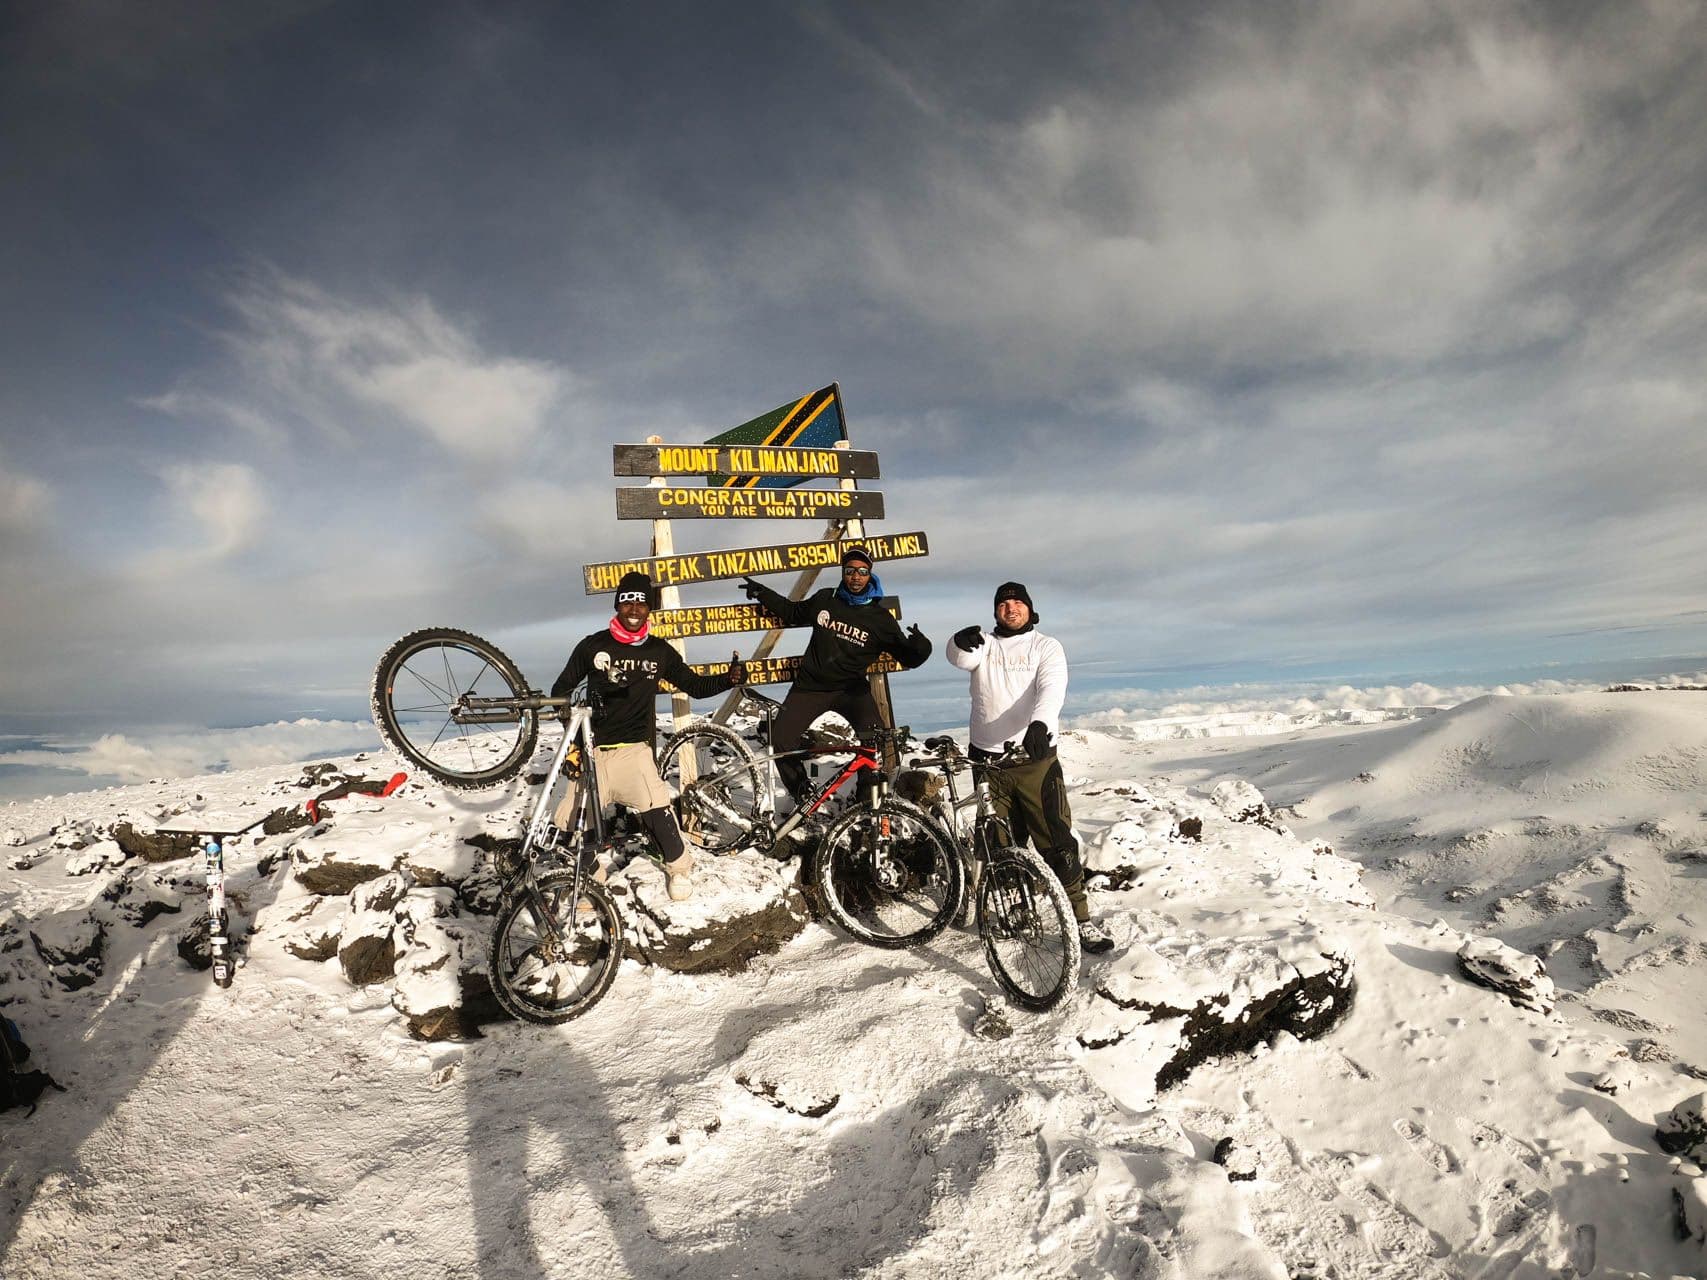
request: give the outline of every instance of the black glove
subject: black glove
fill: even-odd
[[[962,629],[954,634],[953,643],[964,652],[968,652],[982,646],[985,640],[984,634],[979,626],[973,625]]]
[[[738,687],[747,684],[748,675],[746,665],[736,652],[732,657],[732,661],[728,669],[728,673],[731,687]]]
[[[1032,721],[1023,735],[1022,744],[1024,749],[1034,762],[1048,758],[1052,750],[1052,737],[1046,725],[1040,721]]]
[[[741,589],[750,601],[756,601],[760,599],[764,592],[763,586],[750,577],[742,578]]]
[[[932,643],[922,632],[916,623],[910,625],[906,633],[906,637],[914,654],[921,662],[932,653]]]

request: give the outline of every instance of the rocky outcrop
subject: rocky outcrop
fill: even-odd
[[[30,937],[37,952],[59,986],[69,992],[92,985],[102,974],[106,936],[101,924],[88,913],[64,913],[39,919],[30,929]]]
[[[612,878],[611,889],[627,921],[629,953],[643,962],[682,973],[739,973],[757,956],[774,953],[804,929],[811,918],[806,901],[797,884],[781,865],[752,856],[701,857],[692,875],[697,887],[694,896],[681,904],[668,900],[662,870],[648,860],[638,859]]]
[[[1707,1167],[1707,1093],[1699,1093],[1680,1102],[1658,1122],[1655,1136],[1662,1150],[1669,1154],[1686,1156],[1700,1165]]]
[[[1307,935],[1294,942],[1277,942],[1273,937],[1220,939],[1175,955],[1140,946],[1127,953],[1123,970],[1096,989],[1096,1003],[1076,1039],[1086,1050],[1110,1049],[1142,1029],[1143,1050],[1134,1064],[1158,1092],[1180,1082],[1198,1065],[1214,1058],[1250,1051],[1285,1034],[1305,1041],[1323,1035],[1351,1010],[1356,990],[1350,958]]]
[[[351,894],[347,915],[339,935],[338,960],[346,978],[352,985],[360,987],[391,979],[395,973],[397,952],[393,936],[396,924],[395,909],[404,896],[407,887],[401,877],[393,873],[360,884]]]
[[[1497,991],[1506,996],[1514,1005],[1543,1014],[1551,1014],[1556,998],[1556,989],[1539,958],[1517,950],[1493,938],[1474,938],[1465,942],[1456,953],[1459,971],[1471,981]]]

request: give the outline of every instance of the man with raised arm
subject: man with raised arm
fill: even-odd
[[[1064,777],[1054,744],[1069,677],[1061,643],[1037,630],[1038,617],[1025,585],[1007,581],[996,590],[994,606],[996,625],[989,637],[975,624],[954,634],[946,652],[950,663],[970,673],[971,712],[970,753],[976,759],[993,759],[1018,740],[1030,761],[991,774],[992,797],[999,812],[1009,820],[1015,841],[1023,847],[1029,838],[1062,883],[1072,904],[1083,950],[1094,955],[1112,949],[1113,939],[1089,916],[1077,839],[1073,833]]]
[[[884,593],[881,581],[874,575],[872,559],[863,547],[851,546],[842,555],[840,585],[821,589],[798,603],[750,578],[743,579],[742,590],[787,626],[812,624],[812,635],[794,681],[774,722],[770,750],[783,753],[795,749],[813,722],[828,711],[842,715],[859,734],[883,724],[868,681],[867,667],[883,653],[888,653],[909,670],[925,663],[933,647],[915,624],[904,633],[894,618],[878,604]],[[798,806],[811,797],[805,766],[796,758],[777,760],[777,771]]]
[[[668,894],[673,902],[691,896],[693,855],[687,850],[672,808],[670,795],[657,770],[654,749],[658,684],[662,678],[691,697],[706,698],[745,683],[745,665],[737,659],[726,674],[701,676],[693,672],[669,643],[650,634],[652,583],[646,574],[630,571],[619,581],[614,616],[606,629],[591,634],[578,643],[550,691],[552,697],[568,697],[585,678],[593,711],[592,727],[598,752],[597,769],[600,805],[622,804],[632,808],[662,854]],[[559,806],[553,820],[564,829],[575,821],[573,791]]]

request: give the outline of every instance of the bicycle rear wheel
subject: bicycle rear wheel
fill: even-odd
[[[827,830],[813,861],[813,882],[828,914],[855,939],[880,948],[897,949],[918,945],[936,937],[956,914],[964,896],[964,865],[932,819],[920,808],[891,796],[874,809],[859,804],[850,809]]]
[[[659,756],[659,773],[675,798],[674,807],[683,836],[689,843],[707,852],[720,852],[737,846],[759,825],[762,790],[759,772],[745,743],[732,730],[708,722],[689,725],[664,743]]]
[[[538,714],[532,710],[501,713],[499,722],[470,723],[457,708],[462,698],[517,698],[529,691],[515,664],[494,645],[468,632],[435,627],[406,635],[388,649],[375,668],[371,697],[374,720],[388,746],[445,785],[460,789],[495,785],[516,775],[533,753],[538,733]]]
[[[539,1024],[559,1024],[588,1012],[612,986],[623,955],[620,918],[606,889],[583,873],[578,898],[591,908],[577,911],[575,891],[576,871],[572,867],[538,876],[501,905],[488,960],[492,988],[500,1004],[517,1019]]]
[[[1041,1012],[1054,1008],[1077,983],[1081,958],[1078,930],[1066,891],[1041,858],[1032,851],[1011,847],[1000,852],[982,868],[977,895],[977,920],[991,973],[1015,1005],[1030,1011]]]

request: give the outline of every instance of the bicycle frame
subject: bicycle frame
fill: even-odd
[[[568,699],[528,699],[539,704],[535,709],[569,712],[562,737],[529,821],[523,845],[517,856],[517,867],[503,882],[502,892],[506,897],[531,886],[536,852],[567,843],[575,854],[575,892],[578,897],[586,870],[582,851],[603,846],[606,832],[602,805],[598,802],[597,753],[592,727],[592,707],[588,705],[571,706]],[[575,807],[575,823],[572,831],[562,831],[551,821],[558,780],[564,776],[571,748],[581,746],[580,772],[573,784],[581,800]],[[550,927],[545,912],[536,912],[540,925]]]

